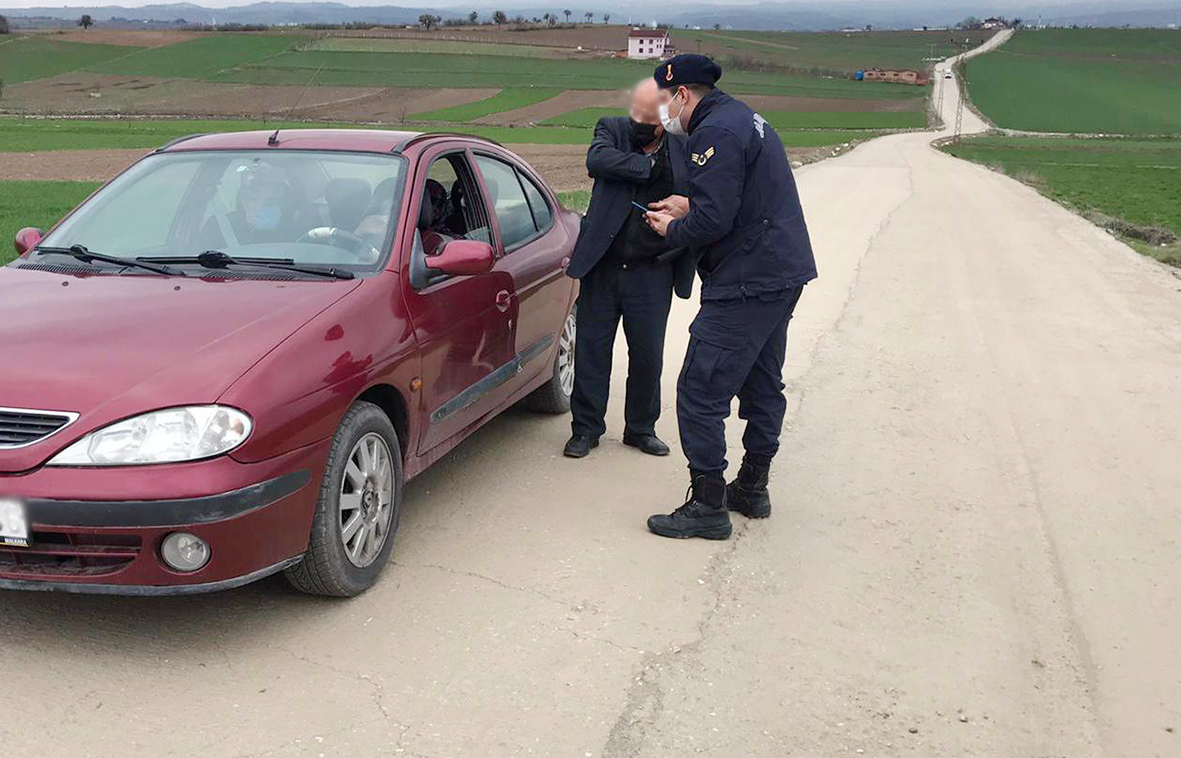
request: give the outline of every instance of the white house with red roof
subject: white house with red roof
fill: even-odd
[[[664,57],[671,46],[669,35],[665,29],[632,29],[628,35],[628,42],[627,57],[633,59],[658,59]]]

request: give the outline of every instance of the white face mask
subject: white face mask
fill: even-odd
[[[680,121],[680,116],[684,109],[684,104],[678,113],[675,117],[670,114],[671,99],[669,103],[659,105],[659,115],[661,123],[667,133],[678,136],[682,136],[686,133]]]

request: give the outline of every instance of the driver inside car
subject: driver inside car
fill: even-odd
[[[426,179],[419,219],[419,228],[422,238],[424,253],[429,256],[438,254],[447,243],[458,237],[451,233],[447,225],[447,219],[450,209],[448,194],[444,186],[435,179]]]
[[[257,163],[237,169],[242,174],[236,209],[227,215],[238,244],[244,245],[292,241],[298,235],[293,226],[295,213],[291,199],[292,192],[283,170],[264,163]]]

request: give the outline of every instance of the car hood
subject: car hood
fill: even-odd
[[[0,269],[0,353],[4,364],[0,376],[0,407],[76,412],[80,417],[70,428],[44,441],[24,448],[0,449],[0,472],[19,472],[35,467],[82,434],[128,416],[163,407],[214,402],[235,380],[307,321],[360,285],[361,280],[296,280],[167,278],[154,276],[66,275],[9,266]]]

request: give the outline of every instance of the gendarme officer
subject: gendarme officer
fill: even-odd
[[[692,495],[671,514],[651,516],[648,529],[661,536],[724,539],[731,535],[730,509],[755,519],[769,516],[771,507],[767,488],[769,466],[778,448],[786,404],[782,379],[788,323],[806,283],[818,276],[797,189],[783,146],[774,128],[745,104],[714,88],[722,69],[706,56],[684,53],[657,67],[654,77],[662,92],[661,119],[668,134],[688,133],[690,184],[687,208],[673,198],[647,214],[648,223],[674,247],[696,248],[702,286],[700,311],[690,327],[690,342],[678,382],[677,409],[681,443],[689,462]],[[727,466],[724,422],[736,395],[739,399],[739,416],[747,422],[743,440],[745,455],[736,480],[727,485],[724,477]]]

